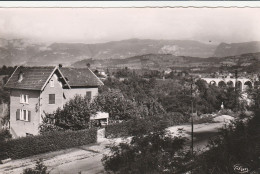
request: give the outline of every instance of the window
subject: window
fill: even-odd
[[[50,87],[54,87],[54,80],[50,80]]]
[[[20,120],[26,120],[27,122],[28,118],[28,111],[26,110],[22,110],[23,114],[22,112],[23,119]]]
[[[20,97],[20,103],[24,103],[29,104],[29,96],[27,95],[21,94]]]
[[[26,136],[33,136],[33,134],[27,133],[26,132]]]
[[[90,100],[91,100],[91,91],[87,91],[86,94],[86,98]]]
[[[49,94],[49,104],[55,104],[55,94]]]
[[[23,109],[17,109],[16,116],[16,120],[29,121],[30,121],[31,117],[31,111],[30,111]]]

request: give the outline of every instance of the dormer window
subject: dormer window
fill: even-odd
[[[54,87],[54,80],[50,80],[50,87]]]
[[[24,103],[29,104],[29,96],[27,95],[21,94],[20,97],[20,103]]]

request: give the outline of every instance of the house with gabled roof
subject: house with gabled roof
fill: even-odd
[[[45,113],[53,113],[58,107],[62,108],[67,101],[73,98],[76,94],[84,96],[87,95],[92,100],[98,93],[98,86],[103,85],[103,83],[92,71],[87,68],[80,69],[63,67],[21,67],[17,67],[7,82],[5,88],[10,90],[10,131],[15,138],[30,135],[38,135],[38,128],[41,123]]]

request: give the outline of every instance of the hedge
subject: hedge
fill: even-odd
[[[165,129],[168,125],[168,123],[164,120],[160,120],[160,119],[155,117],[151,117],[148,121],[148,119],[135,119],[119,123],[108,125],[106,126],[105,131],[105,136],[108,138],[114,138],[130,136],[140,135],[159,130]]]
[[[89,129],[77,131],[53,132],[51,132],[47,133],[43,135],[32,136],[9,140],[9,141],[0,142],[0,160],[2,160],[8,158],[17,159],[26,157],[38,154],[43,153],[69,148],[80,146],[92,143],[95,143],[97,140],[97,132],[96,128],[93,128]]]
[[[129,136],[130,132],[129,134],[129,123],[127,122],[121,122],[123,123],[118,123],[107,125],[105,128],[105,137],[109,138],[113,138],[122,137]]]

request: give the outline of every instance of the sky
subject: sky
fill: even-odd
[[[0,38],[12,39],[15,38],[20,38],[43,42],[47,42],[98,43],[135,38],[144,39],[183,40],[197,40],[203,42],[208,42],[217,43],[224,42],[229,43],[255,41],[260,41],[260,8],[0,8]]]

